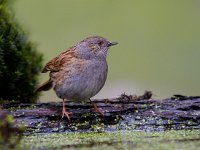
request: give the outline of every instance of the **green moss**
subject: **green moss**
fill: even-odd
[[[170,130],[172,131],[158,132],[147,132],[125,131],[120,131],[112,133],[98,133],[94,132],[88,133],[74,133],[52,134],[38,134],[25,137],[21,143],[20,148],[28,147],[31,149],[39,149],[44,148],[48,149],[52,148],[65,149],[71,148],[72,149],[85,149],[92,148],[96,150],[105,148],[108,149],[148,149],[152,150],[167,149],[191,149],[189,150],[197,149],[200,145],[200,130],[182,130],[178,131]]]

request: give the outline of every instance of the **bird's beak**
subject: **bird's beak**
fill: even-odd
[[[116,42],[109,42],[108,45],[108,47],[119,44]]]

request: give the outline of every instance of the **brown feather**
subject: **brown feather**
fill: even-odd
[[[52,81],[49,80],[45,82],[36,89],[35,92],[46,91],[52,88]]]
[[[42,71],[42,73],[44,73],[50,71],[56,72],[59,71],[62,66],[66,63],[72,59],[70,58],[76,57],[74,53],[73,47],[72,47],[67,50],[63,52],[56,57],[49,61],[45,66]]]

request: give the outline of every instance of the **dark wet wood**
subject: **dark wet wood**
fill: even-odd
[[[15,103],[3,104],[1,108],[8,110],[15,118],[17,122],[23,122],[27,128],[26,133],[40,132],[41,133],[54,132],[75,131],[79,130],[84,131],[96,130],[91,126],[95,125],[99,125],[106,130],[111,131],[119,129],[152,130],[179,129],[200,129],[200,97],[189,97],[180,95],[176,95],[171,98],[160,100],[156,100],[151,98],[152,94],[146,91],[144,95],[140,96],[127,95],[123,94],[118,98],[113,99],[109,99],[93,100],[101,111],[104,112],[104,116],[98,115],[92,111],[92,106],[89,102],[85,104],[71,102],[71,101],[66,102],[66,104],[68,111],[74,113],[70,116],[71,122],[66,118],[62,119],[62,103],[60,102],[43,103],[31,104],[23,104]]]

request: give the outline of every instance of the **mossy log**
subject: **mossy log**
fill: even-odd
[[[153,131],[157,130],[176,129],[200,129],[200,96],[190,96],[174,95],[173,97],[161,100],[156,100],[151,98],[152,94],[148,90],[144,95],[140,96],[128,95],[122,94],[120,97],[112,99],[108,99],[92,100],[103,113],[104,111],[104,116],[94,113],[92,109],[93,107],[90,102],[84,104],[80,103],[76,103],[71,101],[66,101],[68,111],[73,113],[70,117],[70,121],[66,118],[61,118],[62,107],[62,103],[60,102],[41,103],[31,104],[7,103],[2,105],[2,108],[8,110],[14,117],[17,122],[23,122],[26,127],[26,133],[31,133],[35,132],[44,133],[55,132],[78,131],[89,131],[94,130],[103,131],[101,130],[114,131],[120,129],[148,130]]]

